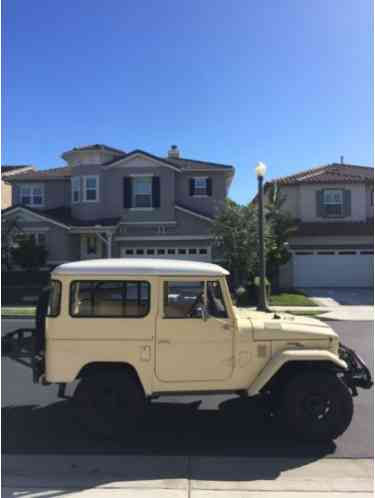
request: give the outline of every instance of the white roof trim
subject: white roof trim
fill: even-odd
[[[7,172],[3,171],[1,173],[2,178],[10,176],[15,176],[15,175],[23,173],[30,170],[33,172],[37,171],[36,170],[35,166],[24,166],[26,167],[19,168],[15,170],[11,170]]]
[[[113,167],[121,166],[122,167],[133,167],[123,163],[126,163],[135,158],[140,157],[141,157],[154,163],[153,167],[167,167],[172,169],[180,173],[182,173],[180,169],[172,165],[162,161],[160,161],[145,154],[143,154],[139,152],[132,154],[124,158],[122,158],[113,163],[109,165],[104,167],[104,169],[110,169]]]
[[[25,212],[30,215],[56,225],[66,229],[70,230],[70,226],[66,225],[62,223],[49,218],[23,207],[19,206],[18,206],[11,209],[5,213],[3,213],[3,215],[6,219],[7,215],[14,214],[14,212],[21,211]]]
[[[182,207],[176,204],[175,203],[175,208],[185,213],[190,214],[199,218],[203,219],[212,223],[213,221],[213,219],[204,215],[200,214],[190,210],[190,209]]]
[[[125,275],[154,276],[176,276],[187,277],[191,276],[202,277],[216,277],[229,275],[229,272],[220,266],[210,263],[183,260],[148,258],[110,258],[106,259],[101,259],[81,261],[63,264],[54,269],[52,275],[61,276],[68,275],[75,276],[79,275],[96,277],[101,276],[121,276]]]

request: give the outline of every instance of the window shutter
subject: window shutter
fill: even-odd
[[[131,177],[124,177],[123,182],[124,200],[123,198],[124,204],[124,208],[128,209],[132,207],[132,188]]]
[[[349,217],[347,216],[351,216],[351,191],[349,190],[344,190],[344,216]]]
[[[159,208],[160,206],[160,177],[158,176],[153,176],[152,179],[152,203],[154,208]]]
[[[194,180],[192,177],[190,180],[190,196],[193,196],[194,194]]]
[[[321,191],[316,191],[316,213],[317,217],[323,217],[325,216],[323,200],[323,190],[319,190]]]
[[[212,196],[212,178],[208,178],[207,181],[207,194],[208,196]]]

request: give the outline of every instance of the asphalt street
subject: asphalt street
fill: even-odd
[[[132,434],[117,434],[109,441],[88,434],[78,422],[69,400],[58,400],[56,386],[45,387],[33,384],[30,370],[7,359],[2,359],[2,396],[3,428],[2,439],[4,452],[16,454],[97,454],[196,455],[271,457],[306,457],[365,458],[373,456],[373,390],[360,390],[359,396],[354,400],[355,408],[353,421],[346,433],[333,443],[321,445],[302,444],[288,439],[277,422],[265,419],[258,402],[244,402],[232,396],[183,396],[167,398],[152,403],[141,430]],[[328,322],[340,336],[342,342],[355,349],[373,370],[373,322],[350,322]],[[27,320],[16,320],[3,319],[2,334],[19,327],[28,326]]]

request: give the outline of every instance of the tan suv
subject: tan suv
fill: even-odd
[[[229,272],[217,265],[200,262],[150,259],[101,259],[62,264],[52,272],[50,286],[41,296],[37,311],[37,325],[35,330],[21,329],[10,334],[2,341],[4,354],[24,362],[29,352],[35,383],[60,385],[59,394],[63,397],[66,384],[79,380],[73,399],[87,422],[111,428],[127,414],[129,422],[139,420],[148,399],[162,395],[229,392],[246,397],[259,396],[269,401],[269,410],[280,415],[294,434],[305,439],[321,440],[336,438],[347,429],[353,414],[352,396],[357,394],[357,387],[371,388],[372,381],[368,368],[353,351],[339,344],[339,337],[328,325],[316,319],[238,309],[233,306],[226,279]]]

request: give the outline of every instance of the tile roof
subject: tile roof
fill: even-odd
[[[76,147],[75,147],[68,152],[80,150],[94,150],[92,149],[101,150],[106,150],[110,152],[115,152],[124,155],[127,153],[125,151],[108,146],[104,144],[93,144],[89,145],[84,145]]]
[[[25,168],[31,169],[35,169],[35,166],[31,165],[2,165],[1,168],[1,174],[15,173],[18,170],[27,169]]]
[[[184,170],[197,170],[202,169],[206,170],[211,168],[215,168],[233,170],[234,168],[232,165],[210,162],[200,160],[196,160],[183,158],[167,158],[167,161],[171,163]]]
[[[123,153],[123,157],[118,157],[112,161],[102,165],[105,167],[110,166],[123,159],[135,154],[142,154],[177,168],[182,171],[195,171],[211,169],[221,169],[230,172],[234,172],[234,167],[230,165],[183,158],[165,158],[151,154],[145,151],[137,149],[127,153]],[[25,181],[44,180],[63,179],[68,178],[72,175],[73,167],[69,166],[22,173],[12,176],[11,181]],[[104,148],[111,149],[106,146],[97,144],[93,146],[83,146],[78,149],[93,148]]]
[[[293,231],[292,238],[297,237],[326,236],[332,237],[333,236],[374,236],[374,220],[372,219],[365,222],[300,222],[296,227],[296,231]]]
[[[73,168],[69,166],[53,168],[50,169],[35,171],[29,171],[21,172],[12,176],[8,181],[20,181],[20,180],[24,181],[33,180],[31,181],[38,180],[46,180],[65,179],[70,177],[72,173]]]
[[[281,185],[316,184],[335,183],[354,183],[373,182],[374,178],[374,168],[372,167],[335,163],[331,164],[320,166],[299,172],[293,175],[277,178],[267,183],[269,184],[274,183]]]

